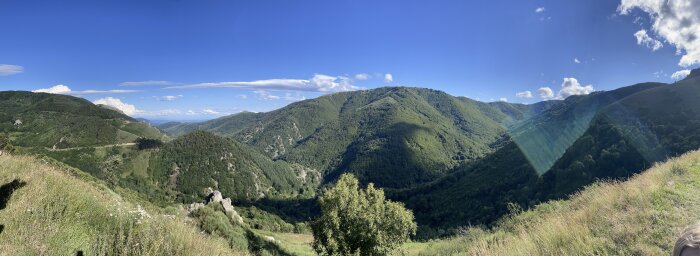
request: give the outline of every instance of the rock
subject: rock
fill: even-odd
[[[210,187],[209,187],[205,190],[207,195],[209,196],[215,191]]]
[[[230,198],[226,198],[222,200],[221,203],[223,207],[226,212],[234,211],[233,204],[232,206],[231,200]]]
[[[215,191],[210,195],[210,199],[209,203],[215,202],[221,202],[223,199],[221,192],[217,191]]]
[[[204,207],[205,205],[202,203],[191,203],[187,208],[188,212],[191,213],[199,209]]]

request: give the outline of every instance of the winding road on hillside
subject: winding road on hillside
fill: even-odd
[[[51,151],[67,151],[84,149],[89,148],[96,148],[94,149],[101,148],[119,147],[126,146],[133,146],[137,144],[135,143],[121,143],[119,144],[114,144],[99,146],[85,146],[81,147],[63,148],[58,149],[54,148],[51,148],[45,147],[46,150]]]

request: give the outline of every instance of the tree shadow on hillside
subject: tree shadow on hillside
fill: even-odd
[[[0,187],[0,210],[6,208],[8,202],[14,191],[26,185],[26,182],[17,179],[14,180],[1,186]]]
[[[396,188],[403,188],[434,180],[440,176],[435,173],[435,168],[428,168],[429,163],[421,162],[413,150],[406,143],[407,138],[414,138],[419,131],[427,131],[429,129],[415,124],[401,123],[394,124],[349,145],[342,156],[341,164],[325,176],[323,182],[325,184],[335,182],[343,173],[354,173],[363,184],[372,183],[379,187]]]
[[[312,220],[313,219],[320,214],[320,209],[315,198],[303,199],[275,199],[265,198],[254,202],[241,202],[240,206],[254,206],[260,209],[278,216],[288,223],[295,223]]]
[[[0,210],[1,210],[5,209],[10,198],[14,192],[16,190],[26,185],[26,182],[17,179],[14,180],[1,186],[0,187]],[[2,233],[4,229],[5,225],[0,225],[0,233]]]

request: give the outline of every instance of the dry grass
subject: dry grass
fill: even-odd
[[[160,214],[158,209],[150,209],[146,210],[123,199],[117,194],[103,186],[99,182],[75,176],[77,171],[46,164],[34,158],[22,156],[0,156],[0,186],[17,179],[27,184],[14,191],[5,209],[0,209],[0,225],[4,226],[0,236],[0,255],[75,255],[79,251],[83,251],[85,255],[234,255],[247,253],[231,251],[225,241],[202,234],[194,227],[186,223],[186,218],[182,216]]]
[[[420,255],[669,255],[676,238],[683,228],[700,220],[700,197],[697,196],[700,191],[700,152],[692,152],[656,166],[624,182],[601,182],[594,184],[567,200],[546,203],[506,219],[496,229],[486,231],[473,228],[464,236],[442,241],[430,243]]]

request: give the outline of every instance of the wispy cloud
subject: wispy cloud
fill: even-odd
[[[358,90],[363,88],[353,85],[350,78],[342,76],[332,76],[320,74],[315,74],[311,79],[272,79],[249,81],[219,82],[202,83],[167,87],[165,89],[183,89],[206,88],[226,88],[249,89],[272,90],[302,91],[317,92],[337,92]]]
[[[24,70],[24,68],[22,66],[6,64],[0,64],[0,76],[6,76],[18,74],[23,72]]]
[[[164,96],[155,96],[153,97],[160,101],[173,101],[183,97],[183,95],[168,95]]]
[[[139,81],[127,82],[123,82],[118,85],[123,86],[152,86],[150,85],[162,86],[175,85],[176,83],[168,81],[158,81],[150,80],[148,81]]]
[[[545,7],[539,7],[535,9],[536,14],[537,13],[541,13],[546,11]]]
[[[56,94],[78,95],[99,94],[127,93],[140,92],[137,90],[94,90],[72,91],[69,87],[61,84],[50,87],[34,90],[31,92],[40,92]]]
[[[531,98],[533,97],[532,92],[528,90],[529,91],[525,91],[516,93],[516,97],[523,98]]]
[[[574,63],[579,64],[582,62],[577,58],[574,58]]]
[[[359,73],[354,76],[356,80],[368,80],[370,77],[370,75],[366,73]]]

